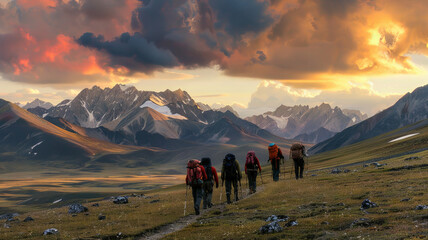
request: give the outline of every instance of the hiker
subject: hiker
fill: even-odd
[[[254,151],[250,151],[247,153],[245,167],[245,172],[247,176],[249,184],[250,195],[251,194],[256,192],[256,180],[258,172],[259,170],[260,174],[262,170],[260,165],[259,160],[256,156]]]
[[[194,203],[195,214],[198,215],[200,214],[200,206],[203,196],[203,182],[207,180],[207,176],[204,167],[200,165],[200,161],[195,159],[193,159],[188,161],[187,169],[186,184],[192,187],[192,191]]]
[[[272,173],[273,179],[275,182],[279,180],[281,162],[284,163],[284,157],[280,148],[274,143],[270,143],[268,149],[269,153],[269,157],[268,161],[270,161],[272,165]]]
[[[201,160],[201,164],[204,168],[207,176],[207,180],[203,182],[203,191],[204,189],[203,198],[203,209],[211,208],[213,205],[211,201],[212,199],[213,189],[214,183],[215,181],[216,187],[217,189],[219,185],[218,181],[218,177],[216,169],[211,165],[211,159],[209,158],[202,158]]]
[[[289,158],[294,160],[295,175],[296,179],[303,178],[304,167],[305,163],[304,160],[304,156],[307,156],[306,152],[305,147],[303,144],[299,143],[296,143],[291,146],[290,151]],[[299,174],[300,172],[300,176]]]
[[[238,181],[240,182],[242,176],[239,164],[234,155],[230,153],[225,156],[223,162],[221,174],[222,183],[222,187],[225,179],[226,183],[226,189],[227,203],[230,204],[231,202],[231,189],[232,185],[233,185],[235,196],[235,201],[239,201],[238,192]]]

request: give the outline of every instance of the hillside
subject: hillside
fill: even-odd
[[[191,197],[188,197],[186,215],[183,219],[183,209],[186,196],[186,191],[183,185],[142,192],[137,191],[129,192],[129,203],[122,205],[113,204],[111,200],[96,199],[84,204],[90,211],[86,214],[78,214],[74,217],[67,213],[68,207],[26,213],[16,217],[19,221],[8,222],[9,228],[5,228],[0,234],[1,239],[45,239],[41,234],[45,229],[53,227],[59,229],[59,235],[52,237],[88,239],[93,238],[116,239],[119,234],[122,239],[144,239],[156,236],[168,239],[344,239],[389,239],[393,236],[402,239],[422,239],[427,235],[426,210],[416,210],[417,205],[427,205],[426,183],[428,163],[428,126],[421,122],[354,145],[309,158],[310,172],[297,182],[289,176],[290,162],[286,164],[286,175],[281,175],[281,180],[276,183],[271,182],[270,169],[268,165],[263,168],[263,184],[258,177],[258,193],[231,205],[224,205],[224,195],[220,202],[220,189],[214,189],[213,201],[216,206],[212,209],[204,211],[200,217],[193,216]],[[259,228],[268,223],[266,219],[273,214],[288,216],[288,221],[278,223],[283,229],[280,233],[259,234]],[[369,199],[379,207],[360,210],[363,199]],[[292,220],[297,220],[297,226],[285,227],[286,223]],[[336,174],[331,174],[332,167],[337,167],[343,172]],[[22,222],[27,215],[33,217],[35,222]],[[411,133],[420,133],[412,137],[396,140]],[[384,165],[377,167],[369,163],[373,160]],[[97,220],[100,214],[106,216],[106,220]],[[244,189],[243,196],[248,195]],[[241,184],[245,187],[245,179]],[[410,149],[414,153],[407,153]],[[345,173],[345,169],[351,170]]]
[[[313,154],[319,153],[335,149],[365,140],[393,130],[428,118],[428,85],[416,89],[411,93],[407,93],[392,106],[364,121],[348,128],[329,139],[316,145],[308,151]]]

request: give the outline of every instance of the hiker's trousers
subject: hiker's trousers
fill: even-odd
[[[280,165],[278,162],[278,168],[276,168],[276,166],[272,164],[272,171],[273,179],[274,181],[278,181],[280,176]]]
[[[232,185],[233,185],[235,195],[235,199],[238,199],[238,181],[236,180],[227,180],[227,178],[225,182],[226,194],[228,198],[229,199],[231,195]]]
[[[194,202],[194,206],[195,212],[197,212],[198,213],[200,209],[200,205],[203,197],[203,191],[202,186],[196,187],[197,186],[193,186],[192,189],[193,198]]]
[[[205,184],[209,184],[211,186],[209,187],[204,187],[204,188],[203,191],[203,208],[206,209],[207,207],[211,207],[212,203],[212,198],[214,182],[213,180],[209,181],[207,183],[204,183],[204,186],[206,185]]]
[[[293,159],[294,163],[295,171],[295,175],[296,179],[301,178],[303,178],[304,166],[305,163],[304,162],[303,158],[296,158],[298,159]]]
[[[256,187],[257,183],[256,185],[257,174],[258,174],[257,170],[247,170],[247,173],[249,185],[249,189],[253,191],[254,192],[256,192]]]

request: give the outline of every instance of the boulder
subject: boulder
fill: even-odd
[[[46,229],[43,233],[43,235],[52,235],[57,234],[60,232],[55,228],[48,228],[50,229]]]
[[[417,205],[415,209],[417,210],[421,210],[428,209],[428,206],[426,205],[418,205],[418,207]]]
[[[363,209],[367,209],[379,206],[376,203],[372,202],[368,199],[366,199],[362,202],[361,207],[360,209],[363,210]]]
[[[290,227],[298,225],[298,221],[296,220],[291,220],[285,224],[285,227]]]
[[[69,207],[68,213],[73,214],[81,213],[83,212],[87,212],[88,210],[88,208],[80,204],[71,204]]]
[[[98,220],[105,220],[106,218],[106,216],[101,214],[98,216]]]
[[[259,229],[259,233],[264,234],[270,233],[281,232],[283,229],[279,224],[277,221],[273,221],[275,222],[272,222],[263,226]]]
[[[27,222],[34,221],[34,219],[32,217],[28,216],[23,220],[23,222]]]
[[[115,198],[114,197],[113,202],[115,204],[127,204],[128,202],[128,198],[124,196],[119,196]]]
[[[331,174],[338,174],[342,172],[343,171],[338,168],[334,168],[331,172]]]
[[[289,217],[285,215],[281,215],[275,216],[277,215],[273,215],[269,216],[266,220],[266,222],[275,222],[273,221],[279,222],[283,222],[287,221]]]
[[[19,216],[19,214],[17,213],[8,213],[6,214],[0,215],[0,220],[4,219],[8,219],[13,218]]]

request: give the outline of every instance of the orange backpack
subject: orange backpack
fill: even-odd
[[[269,155],[269,160],[276,160],[278,157],[278,147],[275,143],[275,145],[271,146],[268,147]]]
[[[196,160],[189,160],[187,166],[187,183],[191,186],[202,186],[203,182],[203,176],[201,168],[199,165],[200,163],[200,161]]]

